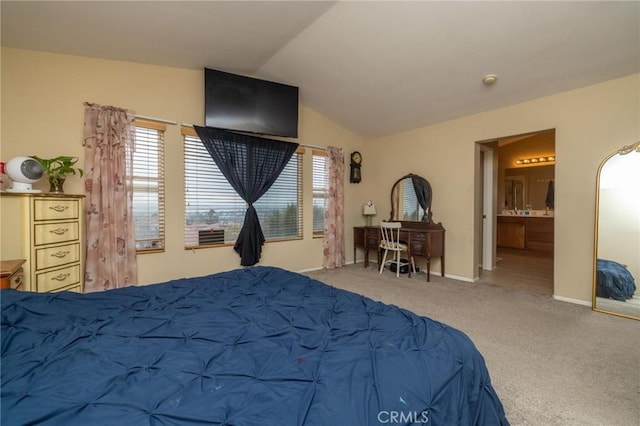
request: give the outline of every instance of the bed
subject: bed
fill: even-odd
[[[604,259],[597,259],[597,274],[596,297],[607,298],[622,301],[632,298],[636,290],[636,286],[634,278],[625,265],[615,261]]]
[[[319,282],[306,276],[272,267],[257,266],[203,277],[174,280],[165,283],[86,294],[18,292],[10,289],[0,292],[2,322],[1,421],[3,425],[313,425],[425,424],[438,425],[508,425],[501,402],[493,388],[483,357],[464,333],[439,322]]]

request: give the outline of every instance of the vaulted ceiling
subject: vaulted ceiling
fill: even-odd
[[[299,86],[301,102],[336,122],[365,137],[377,137],[517,103],[640,72],[640,2],[522,1],[501,2],[413,1],[354,2],[299,1],[4,1],[0,2],[2,46],[195,69],[207,67]],[[482,77],[488,74],[497,74],[497,82],[491,86],[482,85]]]

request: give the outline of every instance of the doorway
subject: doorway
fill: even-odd
[[[549,295],[553,295],[553,264],[555,196],[555,129],[504,137],[477,142],[476,147],[476,227],[475,262],[477,269],[476,281],[523,289]]]

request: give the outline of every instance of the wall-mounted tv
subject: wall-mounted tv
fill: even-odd
[[[217,70],[205,68],[205,126],[229,130],[276,136],[298,138],[298,104],[299,92],[298,87],[273,82],[229,73]]]

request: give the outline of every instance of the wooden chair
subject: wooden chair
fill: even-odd
[[[415,265],[413,257],[408,254],[408,245],[400,241],[400,234],[401,222],[386,222],[382,221],[380,226],[381,228],[381,234],[380,249],[384,250],[383,256],[379,272],[382,273],[387,263],[396,265],[396,275],[399,277],[401,267],[411,265],[411,269],[409,271],[409,277],[411,277],[411,272],[415,273]],[[401,256],[402,252],[407,252],[409,259],[408,261],[402,261]],[[392,257],[390,260],[386,260],[388,252],[392,252]]]

